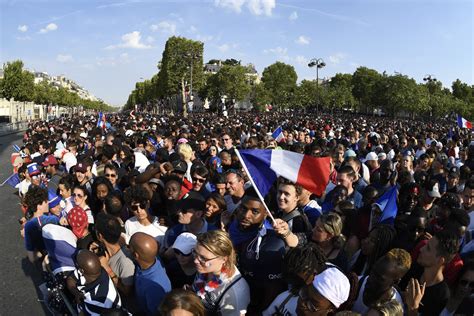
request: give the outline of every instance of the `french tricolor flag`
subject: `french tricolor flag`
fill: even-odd
[[[62,226],[54,224],[48,224],[42,227],[42,235],[47,252],[48,250],[48,255],[53,273],[56,274],[60,272],[71,271],[75,270],[75,265],[74,261],[76,250],[77,239],[71,230]]]
[[[281,126],[279,126],[272,134],[272,138],[276,140],[278,143],[285,140],[284,133],[283,135],[283,130]]]
[[[98,120],[97,123],[97,127],[99,127],[103,129],[107,128],[106,127],[106,118],[105,114],[104,114],[101,112],[99,112]]]
[[[457,123],[460,128],[464,128],[471,129],[473,128],[473,126],[471,122],[465,119],[460,115],[458,113],[457,119]]]
[[[240,150],[236,151],[248,174],[252,179],[257,189],[264,198],[279,175],[295,183],[299,184],[308,190],[319,196],[322,195],[329,180],[330,168],[330,157],[318,158],[289,151],[283,150],[257,149],[253,150]]]

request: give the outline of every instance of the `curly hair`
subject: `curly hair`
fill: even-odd
[[[411,256],[410,255],[406,250],[398,248],[393,248],[385,255],[388,259],[394,261],[402,271],[405,271],[405,273],[410,269],[412,262]]]
[[[48,194],[47,190],[41,187],[37,186],[31,186],[25,195],[23,202],[27,207],[28,211],[32,213],[36,212],[37,210],[38,205],[42,204],[43,202],[48,201]]]

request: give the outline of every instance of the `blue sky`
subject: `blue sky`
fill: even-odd
[[[320,77],[329,77],[339,72],[351,73],[359,66],[366,66],[390,74],[400,72],[421,81],[426,74],[431,74],[448,87],[458,78],[470,85],[474,84],[473,65],[473,2],[469,0],[390,0],[344,0],[199,0],[129,0],[106,1],[78,0],[70,1],[46,0],[8,1],[0,0],[0,63],[20,58],[29,69],[47,72],[52,75],[64,74],[112,105],[123,105],[136,82],[149,78],[157,71],[156,65],[161,58],[165,42],[171,34],[204,41],[204,60],[233,58],[255,65],[259,73],[267,66],[278,60],[294,65],[300,79],[314,79],[315,71],[307,67],[308,60],[314,57],[323,58],[327,65],[320,73]]]

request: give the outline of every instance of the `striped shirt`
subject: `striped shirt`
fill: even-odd
[[[121,307],[121,299],[112,281],[104,269],[101,269],[101,274],[96,280],[86,285],[85,277],[77,270],[74,271],[74,277],[77,281],[77,289],[83,293],[84,293],[84,301],[78,305],[78,311],[82,312],[86,315],[96,315],[98,316],[103,314],[108,310]]]

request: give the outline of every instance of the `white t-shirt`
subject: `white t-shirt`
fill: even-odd
[[[354,303],[352,310],[354,312],[365,314],[369,311],[369,307],[364,304],[363,299],[363,295],[368,277],[365,277],[365,278],[358,294],[357,299]],[[393,292],[392,290],[393,296],[392,294],[391,300],[396,300],[403,306],[405,305],[404,304],[401,296],[398,291],[394,288],[392,287]],[[359,282],[361,281],[362,277],[359,277]]]
[[[280,312],[285,316],[289,316],[296,315],[296,309],[299,296],[291,294],[289,290],[288,290],[279,294],[269,306],[262,314],[264,316],[269,316],[273,315],[286,299],[286,305],[282,306]],[[291,298],[287,300],[288,296],[291,295]]]
[[[125,240],[127,244],[128,244],[131,237],[134,233],[138,232],[142,232],[154,237],[162,246],[165,233],[166,233],[167,227],[160,225],[157,217],[153,217],[152,222],[150,225],[145,226],[139,223],[135,216],[125,221]]]

